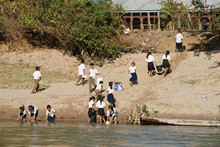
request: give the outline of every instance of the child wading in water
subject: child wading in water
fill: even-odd
[[[133,84],[138,84],[138,80],[136,72],[136,68],[135,63],[133,60],[131,63],[131,67],[130,65],[128,73],[130,74],[130,79],[129,79],[131,87]]]
[[[165,77],[170,71],[170,65],[171,67],[170,61],[171,59],[169,54],[171,53],[167,50],[165,54],[164,54],[162,58],[163,60],[163,65],[162,63],[164,75]]]
[[[26,113],[25,106],[23,105],[19,107],[18,118],[17,120],[21,122],[26,121]]]
[[[33,73],[34,81],[34,86],[31,94],[33,94],[37,92],[38,92],[39,88],[39,82],[41,79],[40,67],[36,67],[36,71]]]
[[[113,82],[109,82],[109,86],[107,90],[108,95],[107,96],[107,100],[112,106],[114,104],[116,100],[115,99],[113,94],[114,90],[113,86]]]
[[[53,108],[52,109],[50,105],[47,105],[46,109],[47,107],[46,114],[46,122],[49,123],[54,123],[55,121],[56,115],[55,114],[55,110]]]
[[[98,73],[97,69],[94,68],[94,64],[92,63],[90,63],[89,78],[89,91],[90,93],[93,92],[92,84],[94,87],[95,89],[97,85],[96,84],[96,74],[98,74]]]
[[[78,79],[76,83],[77,87],[79,85],[81,84],[84,85],[85,83],[84,79],[85,81],[85,68],[84,59],[81,59],[81,62],[79,66],[78,67]],[[82,82],[79,84],[80,80]]]
[[[89,122],[95,122],[96,124],[96,113],[94,103],[95,105],[95,97],[93,96],[91,97],[90,97],[88,105],[89,106],[88,113],[89,118]]]
[[[148,61],[148,73],[151,78],[153,76],[155,72],[155,68],[154,63],[153,63],[155,59],[154,58],[151,54],[151,52],[148,52],[146,58],[147,63]]]
[[[39,110],[36,106],[29,105],[28,107],[29,113],[29,122],[31,123],[35,122],[33,123],[37,123],[37,119]],[[31,119],[34,118],[34,120]]]
[[[113,123],[117,124],[118,113],[116,109],[115,110],[115,105],[111,106],[108,107],[107,116],[107,120],[111,123],[109,124]]]
[[[97,100],[96,106],[98,109],[98,115],[99,123],[102,123],[102,121],[105,122],[105,117],[104,119],[105,115],[105,110],[104,112],[105,105],[106,107],[104,100],[103,102],[104,97],[102,96],[98,96],[98,102]]]

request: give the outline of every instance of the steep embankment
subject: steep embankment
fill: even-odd
[[[152,112],[156,108],[159,112],[158,117],[206,119],[219,119],[219,114],[220,94],[219,90],[220,80],[219,74],[220,70],[219,61],[220,57],[220,53],[214,52],[201,52],[199,56],[194,56],[194,52],[186,52],[180,53],[174,52],[174,43],[170,41],[163,50],[170,49],[171,53],[173,72],[166,77],[160,76],[149,77],[147,74],[147,65],[145,61],[146,53],[128,54],[124,55],[113,63],[106,64],[102,67],[97,67],[100,74],[98,77],[104,77],[104,87],[107,88],[108,81],[118,81],[123,83],[124,90],[115,92],[114,94],[117,100],[116,104],[121,118],[126,118],[132,108],[138,103],[143,103],[147,105],[152,117],[155,116]],[[14,67],[18,67],[22,66],[27,72],[23,72],[22,68],[18,73],[10,73],[8,78],[15,79],[10,82],[15,82],[17,75],[27,77],[26,82],[30,85],[28,89],[17,89],[16,86],[14,88],[0,89],[0,119],[16,119],[17,111],[18,107],[23,104],[27,107],[30,104],[40,107],[40,119],[44,120],[45,114],[45,106],[48,104],[52,105],[57,111],[57,118],[74,121],[79,120],[87,120],[87,110],[88,98],[94,94],[89,94],[88,87],[88,83],[84,86],[75,86],[75,82],[74,78],[77,73],[77,60],[68,56],[63,56],[63,53],[53,50],[44,49],[33,52],[23,53],[6,52],[2,53],[0,57],[1,63],[4,63],[6,70],[10,66]],[[34,65],[40,65],[42,69],[43,83],[46,89],[34,95],[30,94],[32,81],[31,77]],[[137,66],[137,71],[139,80],[139,84],[131,87],[128,82],[128,70],[131,61],[135,61]],[[156,59],[155,64],[157,65],[161,63],[162,52],[154,54]],[[59,76],[56,76],[49,81],[46,80],[56,71]],[[160,39],[164,40],[168,37],[164,35]],[[191,39],[197,39],[194,35]],[[5,71],[1,67],[1,73]],[[87,65],[87,75],[89,67]],[[174,38],[169,37],[171,41]],[[2,46],[4,49],[8,46]],[[175,33],[172,31],[171,36]],[[49,76],[45,76],[46,72]],[[142,35],[142,38],[147,37]],[[47,72],[52,71],[52,74]],[[60,76],[62,72],[63,76]],[[65,79],[63,82],[61,79]]]

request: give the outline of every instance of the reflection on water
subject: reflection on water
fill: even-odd
[[[142,126],[120,125],[112,125],[110,126],[94,124],[64,124],[66,123],[52,125],[42,124],[33,124],[31,125],[26,123],[21,125],[17,123],[0,123],[0,146],[22,146],[31,146],[35,147],[44,146],[83,146],[129,146],[129,147],[156,146],[170,147],[175,146],[218,146],[220,143],[220,128],[214,127],[194,127],[172,126]]]

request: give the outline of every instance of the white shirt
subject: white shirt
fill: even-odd
[[[153,62],[155,60],[153,56],[151,55],[149,55],[147,59],[146,57],[146,61],[149,62]]]
[[[85,73],[84,72],[85,66],[82,62],[78,67],[78,74],[80,75],[84,75]]]
[[[23,113],[23,116],[26,115],[26,110],[24,110],[23,112],[19,111],[21,112],[19,113]]]
[[[104,101],[103,100],[101,104],[99,99],[99,101],[96,103],[96,107],[99,108],[104,108],[106,106]]]
[[[171,60],[170,56],[168,54],[166,58],[166,55],[164,54],[162,58],[163,59]]]
[[[134,66],[130,66],[129,69],[130,73],[135,73],[136,71],[136,66],[132,67]]]
[[[90,69],[89,72],[89,77],[91,77],[95,79],[96,77],[97,72],[98,73],[97,69]]]
[[[108,94],[112,94],[114,91],[113,87],[112,90],[109,86],[107,90]]]
[[[96,88],[98,90],[102,90],[103,84],[98,84]]]
[[[29,114],[36,114],[39,109],[37,108],[39,107],[34,106],[34,110],[33,111],[29,111]]]
[[[50,113],[47,109],[46,114],[48,116],[54,117],[53,116],[55,115],[55,111],[52,107]]]
[[[88,104],[89,108],[92,108],[94,104],[94,101],[92,99],[91,102],[90,100]]]
[[[41,76],[41,75],[40,71],[35,71],[33,74],[33,76],[35,80],[39,80]]]
[[[181,43],[183,38],[183,35],[180,33],[178,33],[175,38],[176,38],[176,43]]]

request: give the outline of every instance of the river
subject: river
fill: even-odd
[[[26,123],[22,124],[16,123],[7,123],[3,122],[5,123],[0,123],[0,147],[9,146],[15,147],[34,146],[32,147],[51,146],[62,147],[69,146],[96,147],[107,146],[140,147],[144,146],[151,147],[159,146],[165,147],[169,147],[176,146],[180,147],[191,146],[220,146],[220,127],[200,127],[178,126],[146,126],[124,125],[113,125],[85,124],[81,124],[59,123],[52,125],[42,123],[36,124],[30,124]]]

